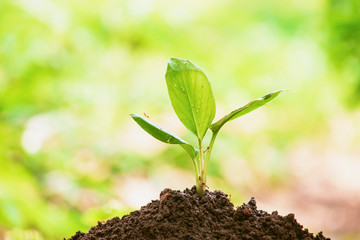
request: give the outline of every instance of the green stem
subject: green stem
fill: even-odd
[[[203,196],[205,192],[204,176],[203,161],[204,161],[203,156],[203,151],[202,142],[199,138],[199,163],[200,167],[199,172],[200,176],[198,176],[199,184],[199,186],[197,188],[197,192],[199,196]]]
[[[217,132],[213,132],[212,137],[210,141],[209,145],[205,159],[204,173],[203,184],[206,185],[206,180],[207,174],[208,164],[213,147],[216,137],[219,131],[215,131]]]
[[[199,186],[199,176],[198,167],[195,161],[196,159],[191,157],[194,167],[195,171],[196,183],[196,187],[198,190]]]

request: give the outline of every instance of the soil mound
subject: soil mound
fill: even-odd
[[[276,211],[270,214],[261,210],[257,210],[256,202],[253,197],[248,203],[234,209],[234,205],[230,201],[227,195],[221,191],[217,191],[211,192],[207,191],[203,197],[198,197],[195,186],[191,189],[187,189],[183,192],[166,189],[161,192],[159,200],[155,200],[140,209],[120,218],[116,217],[104,223],[98,222],[98,225],[91,228],[88,233],[83,233],[79,231],[67,240],[108,240],[131,239],[156,239],[160,240],[165,239],[177,239],[196,240],[201,239],[240,240],[253,240],[257,239],[272,240],[278,239],[305,240],[324,240],[330,238],[325,238],[321,232],[315,236],[296,221],[292,213],[284,217],[279,215]]]

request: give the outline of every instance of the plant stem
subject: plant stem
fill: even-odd
[[[197,159],[195,158],[193,158],[191,157],[194,167],[195,171],[196,183],[196,187],[198,190],[199,186],[199,174],[198,167],[195,160]]]
[[[217,131],[212,133],[212,137],[210,141],[209,145],[205,159],[204,174],[203,181],[203,183],[206,187],[206,180],[207,174],[208,164],[213,147],[216,137],[219,131]]]
[[[197,185],[197,192],[199,196],[203,196],[205,192],[204,176],[203,161],[203,151],[202,142],[199,138],[199,163],[200,167],[199,172],[200,170],[200,176],[198,177],[199,185],[198,187]]]

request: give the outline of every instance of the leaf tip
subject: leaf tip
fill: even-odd
[[[281,89],[275,92],[280,92],[289,91],[289,89]]]
[[[266,100],[272,97],[275,97],[281,93],[281,92],[288,91],[288,89],[283,89],[279,90],[269,93],[262,97],[257,100]]]
[[[179,71],[183,70],[185,65],[189,64],[190,62],[189,60],[178,58],[170,58],[168,62],[168,70]]]
[[[177,72],[186,71],[192,70],[197,71],[203,72],[203,70],[201,70],[201,68],[196,65],[191,61],[187,59],[177,58],[170,58],[168,62],[167,69],[167,73],[173,71]]]

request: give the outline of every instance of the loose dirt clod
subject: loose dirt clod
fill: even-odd
[[[278,239],[301,240],[328,240],[321,232],[315,236],[296,221],[294,214],[290,214],[284,217],[279,215],[276,211],[270,214],[261,210],[257,210],[256,202],[253,197],[248,203],[234,209],[234,205],[230,201],[227,194],[223,193],[222,191],[206,192],[204,196],[198,197],[195,186],[191,189],[187,189],[182,192],[169,189],[164,189],[160,194],[160,200],[155,200],[140,209],[120,218],[116,217],[107,221],[106,223],[98,222],[98,225],[91,228],[88,233],[83,233],[79,231],[67,240],[108,240],[131,239],[159,239],[157,240],[168,239],[201,240],[206,239],[235,240],[239,239],[244,240],[253,240],[257,239],[272,240]]]

